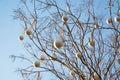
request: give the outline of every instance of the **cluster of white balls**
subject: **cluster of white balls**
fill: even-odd
[[[40,60],[38,60],[34,62],[33,61],[33,65],[35,68],[39,68],[40,66],[40,62],[44,60],[45,60],[45,56],[41,55],[39,59]]]
[[[116,16],[114,19],[114,21],[120,23],[120,16]],[[110,18],[106,20],[107,25],[108,24],[111,24],[112,23],[112,19]]]
[[[55,41],[54,42],[53,46],[54,44],[54,48],[58,49],[62,47],[63,45],[63,41],[60,39],[59,39]],[[63,22],[67,22],[68,20],[68,16],[67,15],[63,15],[62,18],[62,20]]]
[[[29,36],[33,33],[32,32],[30,29],[26,29],[25,32],[26,35]],[[22,40],[20,41],[24,40],[24,35],[20,35],[19,38],[19,40]]]
[[[53,42],[55,43],[53,44],[54,46],[54,48],[59,49],[63,46],[63,41],[60,39],[57,40]],[[33,66],[37,68],[40,67],[40,62],[41,60],[45,60],[45,56],[41,56],[39,60],[38,60],[33,63]],[[69,21],[68,20],[68,16],[67,15],[63,15],[62,17],[62,21],[65,22]],[[25,32],[26,35],[30,36],[32,33],[33,32],[29,29],[26,29]],[[57,59],[57,55],[53,54],[50,59],[54,61]],[[120,16],[117,16],[114,18],[115,22],[120,22]],[[77,58],[81,58],[82,56],[83,55],[79,52],[77,52],[76,55]],[[95,45],[94,41],[89,41],[88,44],[90,46],[94,46]],[[94,74],[94,80],[100,80],[99,76],[96,74]],[[75,73],[72,69],[70,72],[70,76],[75,76]],[[22,40],[20,41],[24,40],[24,35],[20,35],[19,38],[19,40]],[[107,18],[106,23],[109,24],[112,22],[111,18],[109,19],[108,20]],[[94,28],[98,28],[100,26],[98,24],[94,24]],[[120,59],[118,59],[118,63],[120,64]]]

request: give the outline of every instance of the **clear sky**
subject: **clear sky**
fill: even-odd
[[[24,49],[22,44],[21,43],[18,39],[18,36],[21,32],[22,31],[22,27],[20,26],[21,24],[15,20],[14,21],[12,16],[13,14],[13,10],[17,8],[19,4],[19,0],[0,0],[0,55],[1,53],[0,58],[0,80],[21,80],[16,72],[14,72],[20,64],[17,62],[19,61],[17,61],[13,63],[11,59],[11,58],[8,57],[12,54],[17,54],[21,53]]]

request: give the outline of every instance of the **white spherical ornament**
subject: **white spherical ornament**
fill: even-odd
[[[35,61],[33,64],[34,67],[40,67],[40,61]]]
[[[115,22],[120,22],[120,16],[117,16],[114,18]]]
[[[42,55],[40,58],[40,60],[45,60],[45,56]]]
[[[67,15],[63,15],[62,17],[62,21],[65,22],[67,22],[68,18],[68,16]]]
[[[70,71],[70,76],[75,76],[75,72],[74,71]]]
[[[98,24],[94,24],[94,28],[99,28],[99,25]]]
[[[111,22],[111,19],[107,19],[106,22],[108,24],[112,23]]]
[[[22,40],[20,41],[24,40],[24,36],[22,35],[20,35],[19,38],[19,40]]]
[[[57,48],[61,48],[63,45],[63,41],[61,40],[56,40],[58,41],[54,41],[54,47]]]
[[[78,58],[81,58],[82,56],[82,54],[80,53],[76,53],[76,57]]]
[[[94,80],[101,80],[99,76],[96,74],[94,74]]]
[[[89,41],[88,44],[90,46],[94,46],[95,45],[94,41]]]
[[[25,34],[29,36],[30,35],[32,34],[32,31],[28,29],[26,29],[25,32]]]

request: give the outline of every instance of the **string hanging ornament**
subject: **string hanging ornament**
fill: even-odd
[[[37,80],[40,80],[40,71],[38,71]]]
[[[63,38],[64,25],[68,20],[68,16],[67,15],[69,11],[69,6],[70,8],[68,1],[66,0],[66,11],[64,15],[62,15],[62,19],[63,23],[61,28],[59,32],[59,36],[58,40],[54,41],[54,48],[57,49],[61,48],[62,47],[64,43]]]
[[[25,30],[25,34],[29,36],[30,35],[32,34],[32,29],[35,25],[37,21],[36,20],[35,18],[34,20],[28,29]]]
[[[63,34],[64,26],[64,22],[59,32],[59,36],[58,40],[54,41],[54,48],[57,49],[61,48],[62,47],[64,43],[63,38]]]
[[[98,20],[97,19],[94,13],[92,16],[94,21],[93,26],[95,29],[99,28]]]
[[[93,37],[94,35],[92,31],[91,36],[89,39],[88,45],[90,46],[94,46],[95,44],[94,39],[93,41]]]
[[[62,24],[62,26],[59,32],[59,35],[61,39],[63,38],[63,34],[64,28],[64,24]]]
[[[28,27],[24,26],[24,29],[22,33],[18,38],[20,41],[24,40],[24,35],[25,31],[27,28]]]
[[[70,6],[67,0],[66,1],[66,10],[65,14],[62,15],[62,20],[65,24],[68,20],[68,14],[70,10]]]

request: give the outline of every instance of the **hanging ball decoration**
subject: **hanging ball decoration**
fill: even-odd
[[[20,35],[19,38],[19,40],[22,40],[20,41],[24,40],[24,36],[22,35]]]
[[[99,28],[99,25],[98,24],[94,24],[94,28]]]
[[[75,72],[71,70],[70,72],[70,76],[75,76]]]
[[[40,61],[35,61],[33,64],[34,67],[40,67]]]
[[[89,26],[87,26],[87,29],[90,30],[92,28]]]
[[[101,80],[99,76],[96,74],[94,74],[94,78],[93,76],[94,80]]]
[[[111,19],[107,19],[106,22],[108,24],[110,24],[112,22]]]
[[[81,58],[82,56],[83,55],[79,52],[77,52],[76,55],[77,58]]]
[[[68,18],[68,16],[67,15],[63,15],[62,17],[62,21],[65,22],[67,22]]]
[[[40,60],[45,60],[45,56],[41,55],[43,56],[40,56]]]
[[[25,32],[25,34],[29,36],[30,34],[31,36],[32,32],[30,29],[26,29]]]
[[[89,41],[88,44],[90,46],[94,46],[95,45],[94,41]]]
[[[117,16],[114,18],[115,22],[120,22],[120,16]]]
[[[58,48],[57,49],[62,47],[63,45],[63,41],[61,40],[56,40],[58,41],[54,41],[54,48]]]

